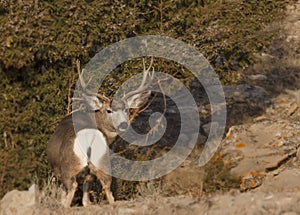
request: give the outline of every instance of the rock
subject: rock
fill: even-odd
[[[292,168],[294,169],[289,169],[282,172],[279,175],[275,177],[269,177],[262,185],[259,190],[265,192],[276,192],[274,191],[283,192],[281,191],[290,192],[300,190],[300,179],[299,181],[300,176],[300,172],[298,168]]]
[[[224,86],[224,92],[227,100],[232,100],[235,102],[242,102],[247,103],[249,99],[250,100],[254,100],[256,101],[260,99],[264,99],[268,94],[266,90],[263,88],[259,86],[255,86],[244,84],[239,84],[241,85],[233,86]]]
[[[277,119],[260,121],[254,123],[241,125],[231,127],[222,144],[222,148],[221,153],[224,153],[224,158],[226,163],[234,164],[231,170],[232,174],[243,177],[247,176],[250,172],[254,171],[262,174],[280,167],[286,160],[295,155],[299,144],[298,139],[300,135],[300,123]],[[235,162],[233,158],[238,158]]]
[[[294,114],[297,110],[299,107],[296,103],[293,103],[288,110],[288,115],[290,116]]]
[[[9,192],[4,196],[0,202],[0,214],[3,215],[29,215],[34,214],[33,210],[36,210],[38,206],[39,192],[37,188],[37,185],[33,184],[29,189],[28,191],[23,191],[13,190]],[[44,215],[46,211],[43,210]],[[40,213],[35,213],[38,214]]]
[[[286,90],[287,93],[293,96],[294,96],[295,101],[298,107],[300,107],[300,90],[294,91],[290,90]]]
[[[261,185],[264,177],[265,177],[265,174],[260,174],[254,171],[251,172],[246,176],[243,177],[241,181],[240,187],[242,191],[245,191],[249,189],[253,189]]]
[[[210,132],[212,132],[211,136],[212,135],[215,134],[219,128],[219,126],[218,122],[209,122],[201,126],[201,127],[203,130],[205,134],[205,136],[209,136]]]
[[[206,144],[207,136],[205,136],[199,133],[198,135],[197,142],[198,145],[203,145],[205,142]]]
[[[211,122],[207,123],[201,126],[201,127],[203,130],[205,134],[205,136],[209,136],[208,135],[210,131],[211,126]]]

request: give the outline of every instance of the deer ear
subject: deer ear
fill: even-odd
[[[127,103],[130,109],[131,108],[140,108],[144,106],[147,102],[149,97],[150,97],[151,93],[151,91],[147,91],[142,93],[136,94],[132,96],[127,99]]]

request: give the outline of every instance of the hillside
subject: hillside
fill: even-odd
[[[215,20],[211,17],[203,17],[209,24],[210,31],[205,35],[195,31],[198,25],[206,25],[205,21],[200,22],[201,16],[190,25],[179,23],[187,28],[181,30],[189,33],[186,37],[178,31],[174,36],[172,25],[177,22],[170,17],[163,26],[165,34],[186,41],[201,50],[206,50],[205,55],[223,80],[228,112],[226,130],[221,146],[211,161],[205,167],[199,167],[197,162],[203,147],[203,140],[199,138],[198,146],[184,163],[173,172],[157,181],[134,183],[117,180],[114,187],[118,201],[113,205],[108,205],[104,202],[87,208],[75,207],[65,210],[57,200],[61,191],[51,177],[44,150],[50,135],[58,121],[67,113],[68,88],[72,88],[76,75],[68,71],[73,65],[70,59],[69,67],[62,67],[64,72],[57,72],[65,59],[57,60],[55,67],[48,66],[43,72],[43,58],[33,61],[24,59],[27,63],[10,61],[11,65],[3,60],[9,56],[1,56],[2,63],[1,74],[3,78],[1,94],[5,102],[1,106],[2,122],[1,151],[0,184],[3,198],[0,202],[0,214],[152,214],[196,214],[241,214],[300,214],[299,176],[300,110],[300,1],[286,3],[286,9],[281,5],[274,5],[258,11],[282,8],[274,13],[279,16],[273,21],[271,17],[251,35],[252,29],[246,28],[250,35],[242,41],[240,37],[230,40],[226,44],[224,39],[233,35],[236,29],[227,29],[219,23],[227,17],[219,14],[218,8],[230,5],[205,0],[207,13],[220,15],[222,19]],[[169,69],[188,84],[191,92],[196,95],[202,90],[199,84],[190,79],[190,74],[184,73],[180,74],[176,73],[176,65],[169,65],[168,62],[157,60],[160,71]],[[241,5],[250,10],[247,6],[268,7],[253,1],[231,1],[234,6]],[[198,105],[205,104],[198,110],[209,115],[209,105],[202,98],[196,101]],[[163,29],[158,18],[156,28],[143,24],[150,29],[147,33],[157,33]],[[186,23],[193,7],[186,5],[184,15]],[[205,136],[210,121],[205,118],[201,127]],[[34,182],[39,184],[39,189],[33,187],[28,191],[7,191],[15,189],[25,190]],[[49,86],[58,80],[63,80],[55,91]],[[203,43],[203,38],[193,39],[197,33],[212,40]],[[6,44],[18,49],[18,43],[14,44],[7,36]],[[55,54],[47,53],[47,60],[61,54],[62,48]],[[161,102],[158,97],[150,108],[156,108]],[[258,42],[262,47],[253,47],[247,39],[253,43]],[[127,78],[126,72],[128,65],[124,65],[125,75],[121,78]],[[58,102],[53,102],[53,95],[57,95]],[[136,62],[132,62],[133,67],[137,69]],[[81,57],[86,60],[90,57],[86,55]],[[106,43],[118,41],[120,37]],[[2,18],[5,13],[0,9]],[[200,10],[202,6],[193,6]],[[220,58],[224,62],[218,65]],[[43,88],[38,87],[48,82]],[[235,24],[228,20],[231,24],[229,28]],[[13,108],[17,113],[10,112]],[[29,62],[29,68],[24,67]],[[30,68],[34,73],[28,73]],[[141,119],[147,115],[147,110]],[[47,90],[53,91],[48,95]],[[254,14],[252,18],[260,15]]]

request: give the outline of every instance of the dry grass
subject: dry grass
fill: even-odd
[[[164,195],[163,191],[163,187],[162,180],[151,180],[153,181],[141,182],[137,185],[137,193],[135,196],[136,199],[141,199],[139,198],[146,199],[156,199]]]
[[[59,184],[56,178],[52,175],[45,180],[44,185],[41,190],[40,193],[40,202],[43,206],[48,208],[53,209],[61,208],[62,206],[61,201],[62,203],[62,199],[64,199],[66,195],[66,193],[62,185]]]

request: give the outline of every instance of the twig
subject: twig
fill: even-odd
[[[160,10],[160,32],[162,35],[163,31],[163,2],[164,1],[160,0],[160,7],[159,5],[160,9],[159,12]]]
[[[160,0],[159,5],[159,7],[154,6],[154,9],[158,10],[160,15],[160,24],[159,29],[160,27],[160,32],[162,35],[163,31],[163,8],[164,10],[163,6],[163,2],[164,1]]]
[[[70,72],[70,76],[71,76],[69,83],[68,92],[68,100],[67,111],[67,115],[71,114],[72,112],[71,113],[71,108],[72,102],[76,99],[72,98],[73,87],[75,82],[75,77],[72,72]],[[76,65],[78,73],[80,74],[80,62],[77,58],[76,60]]]
[[[3,135],[4,140],[5,148],[8,148],[8,143],[7,136],[7,132],[5,131],[4,130]]]
[[[158,85],[163,95],[164,103],[164,109],[163,113],[161,117],[166,113],[166,106],[167,108],[166,101],[166,97],[164,92],[161,86],[161,81],[164,81],[162,80],[158,80]]]

